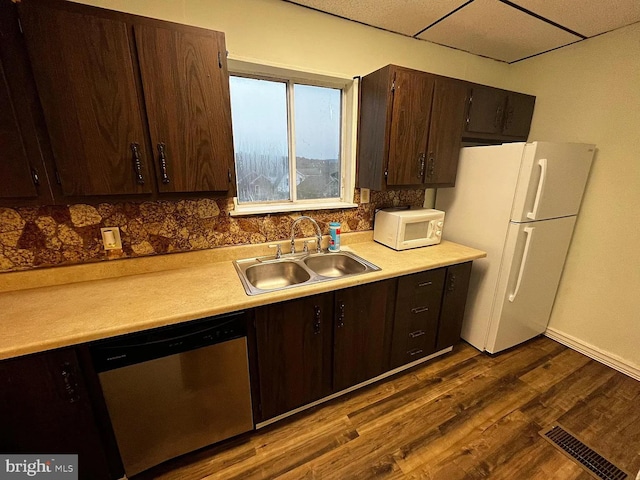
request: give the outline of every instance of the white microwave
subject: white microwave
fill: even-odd
[[[380,210],[375,214],[374,229],[374,240],[396,250],[401,250],[439,244],[441,240],[444,223],[445,212],[433,209],[412,209],[393,208]]]

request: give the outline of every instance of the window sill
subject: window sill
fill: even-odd
[[[255,205],[239,205],[237,202],[237,197],[234,197],[234,209],[228,213],[231,217],[251,215],[291,212],[296,212],[318,210],[358,208],[359,204],[338,201],[328,202],[293,203],[289,202],[285,203],[278,203]]]

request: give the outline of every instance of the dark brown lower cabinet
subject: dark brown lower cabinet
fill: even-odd
[[[471,271],[472,265],[472,261],[460,264],[454,265],[447,267],[441,306],[438,333],[436,347],[436,351],[455,344],[460,341],[460,335],[465,309]]]
[[[469,284],[472,262],[459,264],[402,277],[398,281],[398,290],[396,300],[392,347],[391,352],[391,367],[396,368],[451,346],[459,342]]]
[[[78,454],[80,479],[95,480],[108,480],[122,477],[124,472],[118,460],[115,465],[108,460],[104,437],[105,426],[99,424],[82,368],[75,349],[68,348],[0,362],[0,451],[6,453],[55,454]]]
[[[336,291],[335,296],[336,302],[334,340],[333,391],[339,391],[384,373],[388,368],[388,364],[393,307],[396,280],[392,279]]]
[[[281,303],[255,308],[255,340],[257,361],[253,364],[259,378],[259,391],[253,390],[261,406],[256,417],[259,423],[353,386],[453,345],[459,342],[472,262],[460,264]]]
[[[402,277],[398,280],[398,288],[396,300],[392,347],[391,354],[391,367],[395,368],[423,357],[435,353],[442,295],[446,272],[446,268],[441,268]]]
[[[392,279],[338,291],[256,308],[255,313],[257,364],[260,388],[260,421],[264,421],[381,374],[388,369],[388,355],[390,346],[391,320],[396,280]]]
[[[255,312],[256,335],[260,390],[260,410],[263,421],[331,394],[331,377],[333,326],[333,293],[327,293],[257,308]]]

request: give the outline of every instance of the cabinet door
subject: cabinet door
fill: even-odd
[[[393,101],[389,146],[388,172],[387,185],[419,185],[423,183],[426,158],[426,153],[431,107],[434,85],[434,76],[420,72],[398,69],[395,74]]]
[[[524,141],[527,139],[530,129],[535,103],[535,97],[514,92],[510,92],[507,96],[507,104],[504,122],[503,131],[504,135],[516,137]]]
[[[2,150],[2,160],[0,164],[0,198],[18,198],[23,197],[30,198],[37,197],[37,192],[32,175],[30,164],[25,147],[25,140],[22,135],[8,86],[3,66],[0,62],[0,143]]]
[[[79,479],[95,480],[117,478],[123,474],[122,470],[110,474],[99,431],[80,367],[74,350],[66,349],[0,362],[0,422],[2,429],[0,436],[0,451],[7,453],[60,453],[79,454]]]
[[[431,187],[439,187],[454,186],[461,143],[467,94],[467,88],[464,82],[442,77],[436,77],[429,131],[428,149],[424,183]]]
[[[146,25],[135,25],[136,45],[140,61],[145,101],[156,164],[159,190],[163,192],[229,191],[233,164],[233,152],[229,88],[224,37],[222,33],[174,25],[157,27]]]
[[[331,394],[331,362],[333,294],[328,293],[297,300],[256,308],[256,335],[262,420],[268,419]]]
[[[475,133],[484,134],[501,134],[506,98],[506,92],[502,90],[483,86],[473,85],[471,88],[467,116],[466,126],[464,130],[466,135]]]
[[[408,363],[435,352],[439,316],[446,269],[442,268],[402,277],[398,280],[398,288],[396,301],[391,354],[391,367],[395,368]]]
[[[460,334],[463,320],[469,284],[472,262],[464,263],[448,267],[446,277],[439,322],[436,350],[440,350],[456,344],[460,341]]]
[[[20,14],[27,45],[44,113],[63,193],[67,196],[130,194],[151,192],[143,123],[130,40],[130,27],[116,16],[104,17],[76,12],[79,8],[70,3],[30,1],[20,3]]]
[[[33,112],[37,99],[23,38],[20,32],[16,7],[10,0],[0,0],[0,30],[2,37],[0,44],[0,140],[2,161],[0,161],[0,201],[4,200],[14,206],[20,203],[35,203],[39,200],[45,203],[51,203],[52,199]]]
[[[333,385],[334,391],[339,391],[374,377],[388,370],[392,323],[391,319],[396,282],[394,279],[350,288],[335,292],[336,305],[335,309]]]

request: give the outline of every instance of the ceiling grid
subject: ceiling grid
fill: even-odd
[[[609,0],[604,8],[600,0],[565,0],[558,2],[543,0],[363,0],[354,1],[334,0],[283,0],[288,2],[370,26],[421,40],[427,41],[507,63],[512,63],[553,50],[640,21],[640,0]]]

